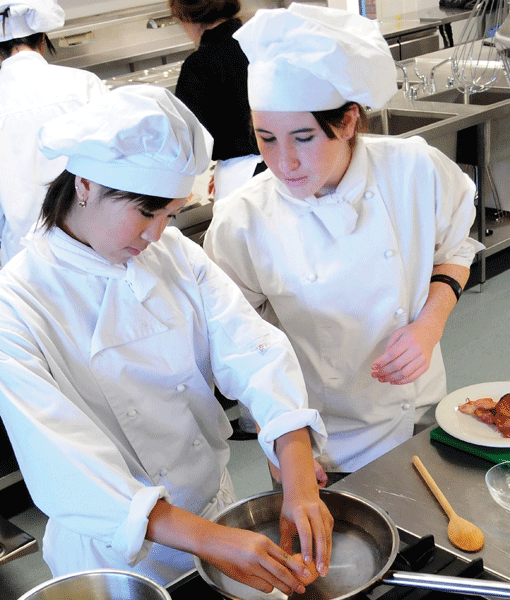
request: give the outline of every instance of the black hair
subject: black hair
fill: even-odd
[[[41,227],[47,231],[55,226],[64,229],[64,223],[76,199],[75,180],[75,175],[65,170],[49,184],[45,198],[43,202],[39,219]],[[133,202],[148,212],[154,212],[167,206],[173,199],[171,198],[147,195],[133,192],[127,192],[103,186],[102,185],[101,198],[111,198],[114,200],[124,200]]]
[[[229,19],[236,16],[241,8],[240,0],[169,0],[169,4],[173,17],[180,21],[192,23],[211,24],[220,20]]]
[[[37,50],[42,44],[46,44],[48,49],[51,54],[55,54],[55,49],[52,43],[49,39],[46,33],[35,33],[30,35],[1,42],[0,43],[0,53],[3,58],[8,58],[16,47],[21,46],[27,46],[33,50]],[[10,7],[7,7],[0,15],[0,19],[2,19],[2,27],[4,36],[5,34],[6,19],[10,17]]]

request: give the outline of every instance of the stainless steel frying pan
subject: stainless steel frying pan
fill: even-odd
[[[490,581],[390,570],[399,549],[399,537],[397,528],[385,511],[374,504],[353,494],[322,489],[319,493],[335,519],[332,555],[328,576],[319,578],[307,588],[305,594],[292,596],[300,600],[342,600],[354,597],[380,583],[438,590],[469,595],[483,595],[499,598],[510,598],[510,584]],[[241,501],[227,508],[215,520],[218,524],[257,531],[279,544],[279,519],[283,497],[280,492],[267,492]],[[288,597],[276,589],[270,594],[266,594],[231,579],[207,563],[195,557],[196,568],[206,582],[224,596],[232,600],[283,600]]]

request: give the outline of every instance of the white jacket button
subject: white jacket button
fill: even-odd
[[[373,198],[374,194],[372,191],[366,191],[364,195],[365,199],[369,199]]]
[[[404,410],[408,410],[410,408],[410,404],[406,402],[402,404],[402,409]]]
[[[162,477],[165,477],[168,473],[167,469],[164,468],[159,471],[159,475]]]
[[[130,417],[134,417],[138,414],[137,413],[136,409],[130,409],[127,413],[128,416]]]
[[[307,278],[309,282],[314,282],[318,280],[317,275],[313,274],[312,274],[307,277]]]
[[[184,392],[186,389],[186,385],[184,384],[180,384],[176,386],[176,391],[180,393]]]
[[[404,310],[402,307],[400,307],[396,310],[396,314],[399,316],[403,315],[405,311]]]
[[[393,250],[386,250],[384,254],[385,258],[389,258],[393,257],[394,253]]]
[[[193,446],[196,447],[200,446],[201,445],[201,441],[198,439],[197,439],[193,441]]]

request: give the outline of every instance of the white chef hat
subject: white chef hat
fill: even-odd
[[[63,9],[53,0],[26,0],[3,2],[0,0],[0,42],[26,37],[36,33],[45,33],[61,27],[65,21],[65,14]]]
[[[366,18],[343,10],[292,3],[288,9],[261,9],[242,27],[234,35],[249,60],[248,77],[248,93],[251,110],[270,111],[318,111],[338,108],[350,100],[374,108],[381,108],[397,91],[397,77],[395,65],[387,43],[374,22]]]
[[[89,179],[94,182],[119,190],[169,198],[186,197],[190,194],[195,176],[205,171],[210,162],[213,140],[191,111],[167,89],[148,84],[121,86],[72,112],[61,116],[46,123],[39,132],[39,147],[49,159],[63,155],[69,157],[66,169],[73,174]]]

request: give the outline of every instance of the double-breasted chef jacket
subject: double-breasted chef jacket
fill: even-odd
[[[204,254],[203,249],[170,226],[159,241],[125,265],[113,265],[57,228],[46,235],[35,233],[28,247],[0,270],[0,410],[33,501],[49,518],[44,540],[44,557],[55,575],[92,568],[131,568],[164,584],[193,567],[192,556],[144,540],[149,514],[159,498],[195,514],[210,516],[223,505],[219,481],[225,478],[230,449],[226,441],[233,429],[213,393],[213,378],[224,395],[246,403],[261,428],[259,440],[269,459],[277,463],[273,441],[286,432],[309,426],[316,451],[324,444],[325,430],[317,411],[307,408],[305,384],[291,345],[280,331],[266,323],[246,301],[235,284]]]
[[[328,432],[328,442],[321,461],[327,469],[352,472],[411,437],[415,422],[446,394],[445,373],[439,345],[435,348],[429,370],[411,384],[396,386],[371,378],[371,363],[382,354],[392,332],[416,319],[427,298],[433,265],[453,263],[470,267],[475,251],[483,246],[467,237],[475,215],[473,182],[451,160],[420,138],[360,137],[357,141],[350,166],[334,193],[318,198],[296,199],[269,171],[259,175],[235,193],[215,205],[213,219],[204,241],[204,249],[236,282],[252,305],[287,334],[298,356],[305,377],[310,405],[320,411]]]
[[[94,74],[85,70],[49,64],[39,52],[26,50],[3,60],[0,72],[0,222],[1,257],[3,265],[22,248],[21,240],[28,232],[38,217],[48,184],[64,170],[68,157],[62,157],[52,160],[47,159],[37,147],[37,134],[41,126],[49,120],[74,110],[108,91],[107,86]]]

